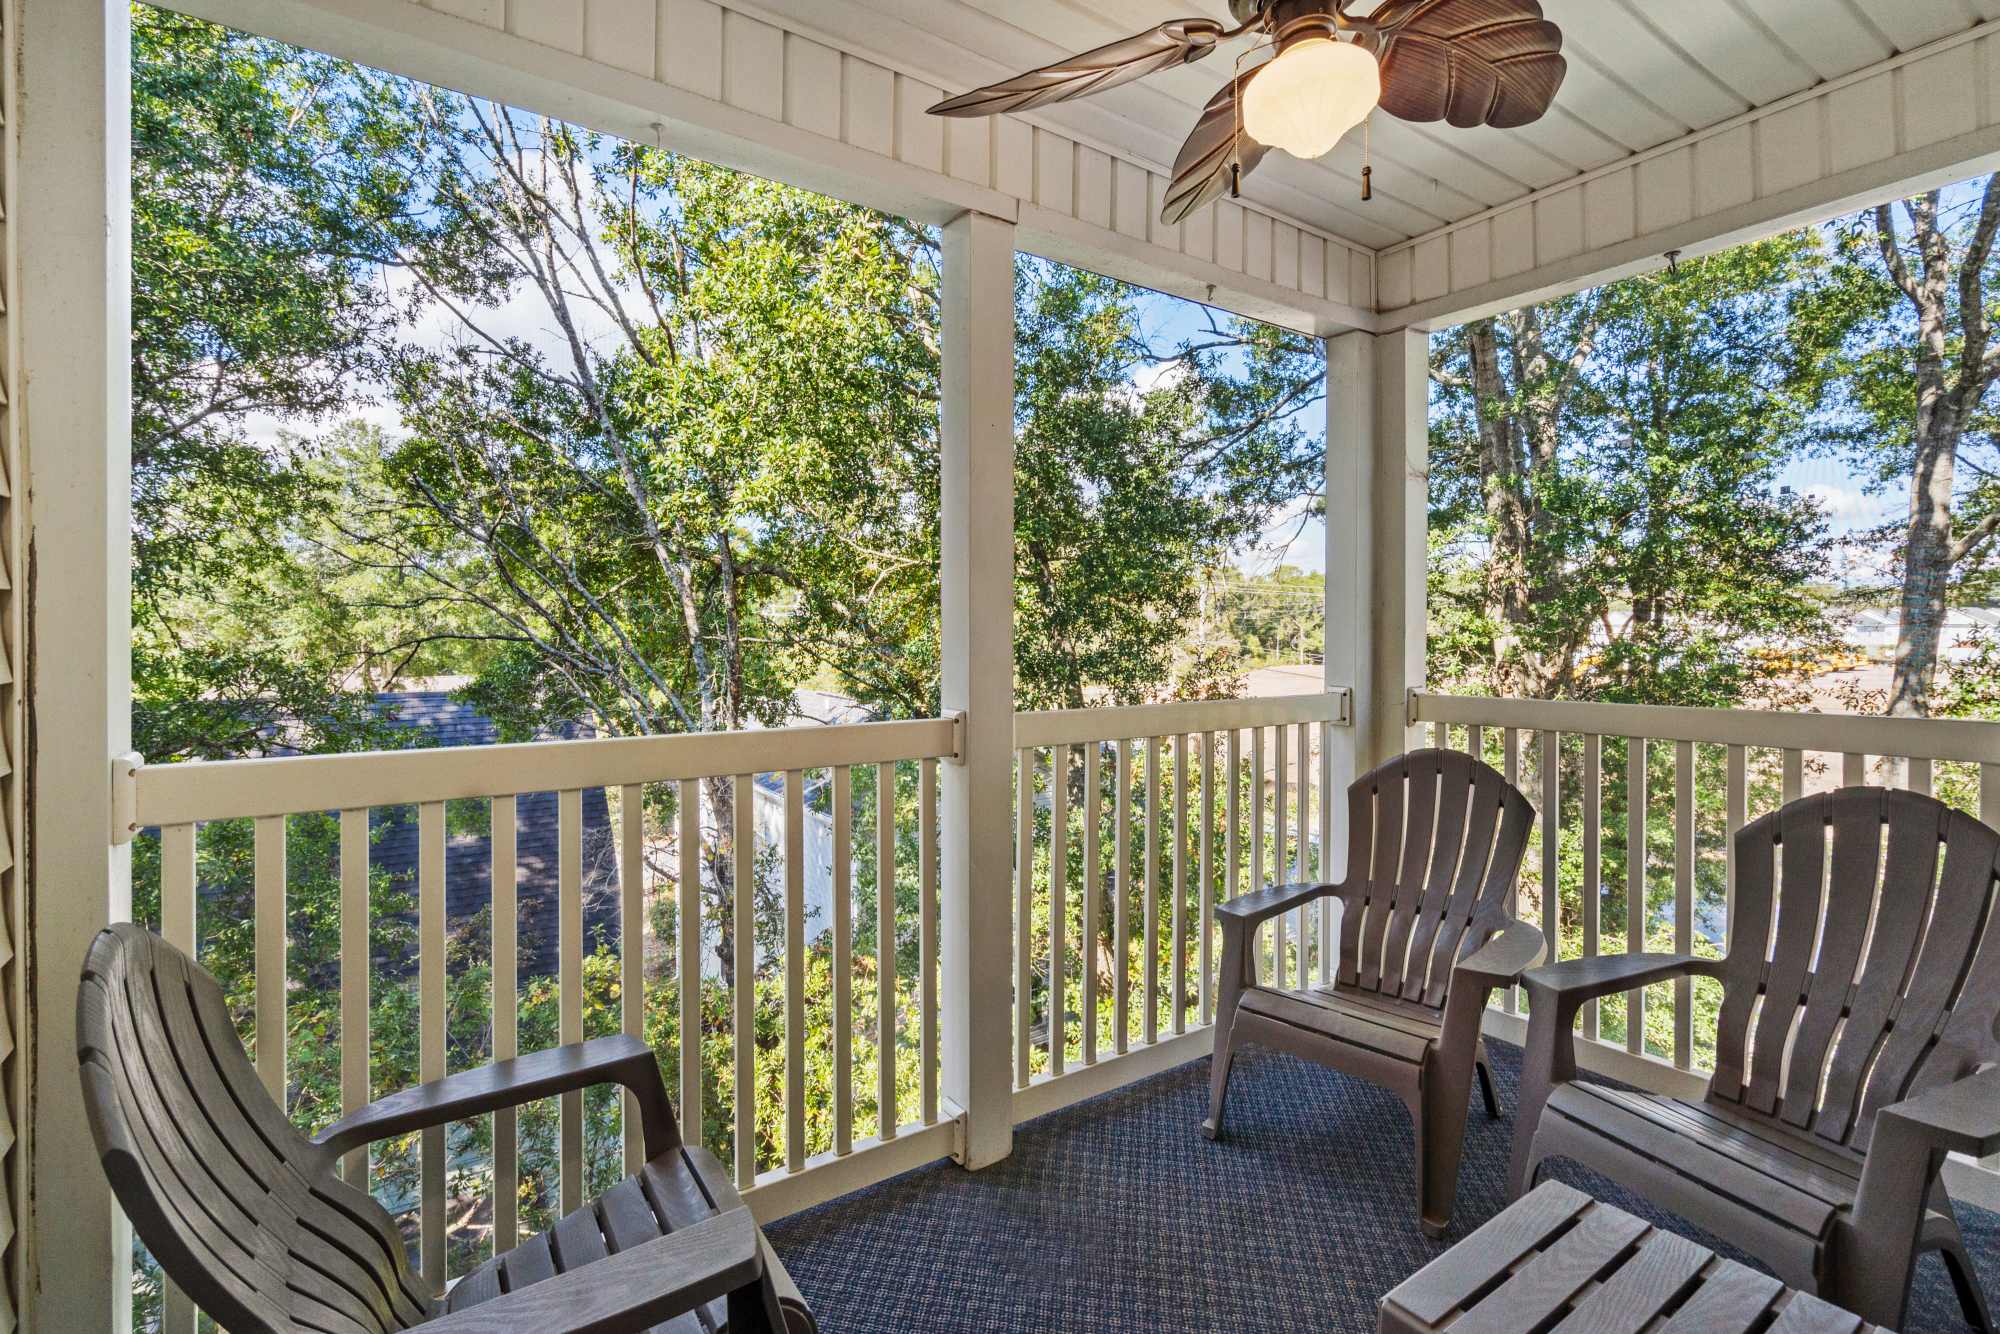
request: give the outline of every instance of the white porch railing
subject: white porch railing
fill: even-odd
[[[784,810],[782,861],[784,1079],[781,1128],[758,1125],[757,1083],[756,1007],[758,955],[754,892],[734,894],[729,995],[733,1114],[728,1147],[738,1185],[764,1212],[785,1213],[784,1187],[831,1165],[877,1156],[878,1164],[835,1171],[831,1194],[956,1152],[955,1112],[939,1102],[937,961],[937,763],[956,754],[957,723],[937,720],[626,740],[601,740],[149,767],[137,771],[135,827],[159,829],[163,933],[184,950],[196,948],[197,842],[202,827],[225,821],[254,821],[255,1033],[287,1032],[287,824],[296,817],[339,812],[341,1101],[343,1114],[370,1100],[370,810],[415,806],[417,834],[416,911],[419,1080],[447,1074],[447,803],[479,802],[492,834],[491,1058],[517,1055],[519,983],[516,797],[554,791],[558,812],[558,1040],[581,1041],[584,1033],[584,792],[600,788],[615,792],[621,1031],[643,1037],[647,1012],[647,788],[676,787],[679,859],[724,849],[738,889],[759,881],[755,777],[782,774]],[[830,774],[832,1012],[818,1038],[832,1047],[832,1149],[807,1157],[804,841],[806,776]],[[859,773],[875,788],[876,994],[859,1002],[852,993],[853,790]],[[422,1270],[435,1286],[447,1281],[447,1169],[445,1133],[433,1130],[422,1139],[419,1229]],[[703,1014],[701,876],[675,875],[678,1014]],[[497,1114],[493,1136],[493,1228],[497,1247],[515,1245],[519,1144],[514,1113]],[[586,1180],[582,1095],[568,1095],[561,1106],[560,1209],[580,1207]],[[917,921],[898,917],[898,770],[916,793]],[[857,1140],[852,1052],[858,1026],[875,1037],[877,1134]],[[679,1023],[678,1105],[703,1108],[703,1024]],[[254,1044],[260,1076],[282,1102],[289,1091],[284,1042]],[[729,779],[727,831],[704,827],[705,782]],[[896,942],[913,928],[919,945],[918,978],[899,977]],[[641,1162],[636,1115],[623,1117],[625,1170]],[[780,1164],[759,1164],[760,1131],[781,1144]],[[699,1109],[682,1119],[691,1140],[703,1133]],[[349,1179],[366,1182],[366,1155],[356,1155]],[[906,1090],[913,1054],[915,1106]]]
[[[1338,805],[1323,798],[1332,785],[1330,730],[1349,721],[1350,694],[1340,690],[1318,695],[1025,714],[1016,719],[1015,1116],[1020,1121],[1201,1055],[1210,1046],[1215,982],[1214,904],[1267,882],[1323,875]],[[1281,966],[1296,978],[1327,977],[1330,911],[1300,912],[1267,931],[1265,970]]]
[[[309,865],[286,856],[310,818],[337,826],[339,1103],[343,1115],[388,1090],[371,1060],[374,892],[382,869],[370,813],[414,814],[416,1079],[444,1076],[452,1059],[449,920],[464,913],[464,851],[447,863],[454,831],[469,821],[490,840],[491,1013],[485,1056],[504,1060],[520,1050],[524,975],[517,798],[555,794],[558,1042],[586,1037],[586,888],[615,880],[618,1027],[645,1037],[650,1002],[678,1007],[677,1097],[687,1134],[732,1160],[736,1181],[761,1216],[777,1216],[960,1151],[962,1112],[939,1094],[938,764],[958,753],[959,722],[947,720],[139,767],[131,784],[132,832],[158,831],[161,926],[169,941],[194,952],[204,863],[227,824],[247,846],[250,954],[246,1025],[261,1077],[279,1100],[298,1093],[283,1043],[254,1040],[298,1024],[287,954]],[[1326,733],[1348,717],[1343,691],[1304,697],[1017,715],[1021,768],[1017,1026],[1016,1122],[1203,1054],[1212,1015],[1213,903],[1275,875],[1315,873],[1333,810],[1310,795],[1328,790]],[[451,1218],[489,1190],[494,1246],[517,1242],[523,1141],[514,1113],[493,1119],[490,1184],[468,1183],[441,1130],[425,1134],[417,1154],[415,1218],[422,1270],[434,1286],[449,1282]],[[563,1212],[583,1202],[592,1166],[581,1094],[561,1101],[556,1183]],[[729,979],[703,966],[720,933],[703,919],[703,885],[725,868],[733,885]],[[757,997],[783,993],[780,1095],[743,1096],[780,1076],[759,1066]],[[616,877],[586,861],[586,794],[606,790]],[[1276,954],[1307,977],[1327,923],[1300,921],[1277,933]],[[782,944],[760,961],[754,883],[781,884]],[[704,1065],[704,988],[720,984],[727,1056]],[[824,1009],[809,1014],[807,976],[817,948],[830,956]],[[647,796],[674,796],[670,828],[649,827]],[[638,1166],[637,1117],[623,1117],[625,1169]],[[1048,752],[1060,754],[1077,784],[1049,784]],[[654,893],[675,909],[671,928],[654,929]],[[812,908],[807,867],[831,877]],[[720,866],[683,876],[691,849]],[[351,1181],[368,1182],[367,1154],[346,1164]],[[854,958],[872,914],[874,958]],[[873,879],[873,901],[855,921],[856,892]],[[897,962],[898,939],[917,954],[915,976]],[[872,1071],[854,1059],[873,1040]],[[723,1102],[726,1117],[687,1112]],[[1044,1034],[1032,1044],[1038,993]]]
[[[706,986],[722,985],[726,1054],[704,1066],[704,1024],[681,1021],[674,1079],[681,1108],[715,1107],[726,1084],[727,1117],[684,1116],[690,1138],[706,1132],[761,1215],[776,1216],[960,1151],[963,1113],[939,1094],[938,770],[959,748],[953,719],[634,740],[588,741],[140,768],[133,783],[136,825],[159,831],[162,926],[177,945],[196,946],[197,854],[207,825],[249,823],[255,1033],[287,1031],[289,822],[312,816],[338,821],[340,1103],[348,1111],[384,1091],[370,1061],[371,810],[414,807],[417,1079],[447,1072],[447,845],[468,801],[491,831],[491,1058],[513,1056],[520,1044],[516,796],[553,792],[558,819],[557,1041],[585,1037],[585,793],[607,789],[616,862],[618,1026],[644,1037],[650,1000],[698,1017]],[[1332,730],[1350,720],[1347,691],[1320,695],[1017,715],[1015,930],[1010,943],[1015,970],[1013,1119],[1017,1122],[1203,1055],[1212,1039],[1216,903],[1273,880],[1326,877],[1344,832]],[[1564,957],[1648,945],[1647,931],[1619,943],[1604,932],[1605,847],[1624,834],[1624,914],[1655,926],[1653,945],[1701,949],[1717,888],[1726,910],[1728,837],[1759,808],[1833,781],[1893,781],[1944,792],[1992,815],[2000,799],[2000,725],[1546,703],[1414,695],[1410,721],[1496,762],[1541,805],[1540,842],[1522,889]],[[1693,990],[1685,985],[1586,1020],[1586,1032],[1667,1076],[1700,1068]],[[678,874],[686,849],[703,850],[738,886],[777,885],[782,944],[760,961],[755,893],[734,894],[728,981],[702,967],[720,923],[703,930],[702,877]],[[446,1282],[448,1212],[466,1196],[436,1132],[419,1149],[416,1216],[424,1272]],[[1304,983],[1328,977],[1336,922],[1328,905],[1273,924],[1262,944],[1264,974]],[[493,1120],[491,1220],[497,1247],[517,1239],[521,1143],[513,1114]],[[582,1202],[590,1166],[580,1097],[561,1105],[557,1179],[563,1210]],[[758,993],[783,1019],[775,1070],[758,1071]],[[282,1097],[290,1086],[282,1043],[254,1046],[265,1083]],[[672,828],[648,828],[646,796],[675,796]],[[815,950],[825,951],[831,991],[806,1008]],[[757,834],[758,777],[783,813]],[[1647,1047],[1647,1013],[1672,1013],[1667,1039]],[[832,879],[816,910],[806,874],[813,864]],[[636,1118],[625,1117],[624,1160],[637,1164]],[[1573,887],[1571,916],[1545,885]],[[1647,832],[1671,827],[1666,856]],[[874,886],[857,923],[855,890]],[[1672,891],[1660,922],[1654,886]],[[855,956],[872,925],[872,959]]]

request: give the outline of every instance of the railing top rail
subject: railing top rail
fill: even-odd
[[[1962,762],[2000,763],[2000,723],[1827,714],[1455,696],[1415,691],[1412,697],[1411,720],[1414,724],[1438,723],[1716,744]]]
[[[620,739],[600,739],[146,766],[136,772],[135,820],[140,827],[431,802],[955,756],[957,744],[955,719],[939,719]]]
[[[1017,749],[1136,739],[1309,722],[1348,723],[1351,719],[1351,691],[1344,687],[1320,693],[1282,697],[1178,702],[1161,704],[1015,714],[1015,745]]]

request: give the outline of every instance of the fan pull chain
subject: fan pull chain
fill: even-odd
[[[1365,202],[1372,200],[1372,114],[1364,120],[1364,164],[1361,175],[1362,181],[1361,199]]]

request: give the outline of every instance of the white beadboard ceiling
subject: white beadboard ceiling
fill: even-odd
[[[1379,113],[1373,124],[1374,201],[1360,201],[1361,135],[1356,132],[1330,158],[1308,163],[1274,153],[1245,186],[1249,198],[1374,250],[1391,246],[2000,16],[2000,0],[1543,0],[1546,14],[1564,28],[1570,75],[1552,111],[1535,125],[1506,131],[1409,124]],[[742,4],[929,78],[955,93],[1181,16],[1228,18],[1227,0],[752,0]],[[1241,40],[1204,62],[1029,117],[1163,169],[1245,45]]]

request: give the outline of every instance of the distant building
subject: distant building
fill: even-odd
[[[1895,607],[1871,607],[1856,610],[1836,622],[1841,636],[1849,646],[1871,658],[1885,660],[1894,656],[1900,630],[1900,610]],[[1939,655],[1946,662],[1963,660],[1971,656],[1975,644],[1983,638],[2000,633],[2000,607],[1955,607],[1948,610],[1940,638]]]

